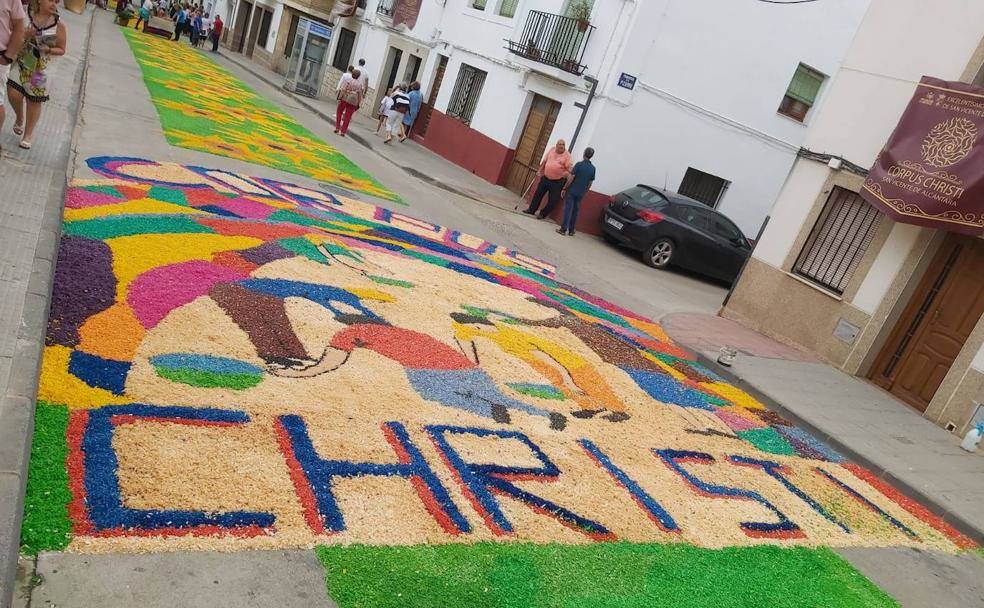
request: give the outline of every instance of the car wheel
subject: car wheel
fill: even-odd
[[[672,240],[664,237],[657,240],[648,248],[643,253],[643,261],[653,267],[662,269],[667,267],[671,262],[675,252],[675,246]]]

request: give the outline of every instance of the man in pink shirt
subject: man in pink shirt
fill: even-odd
[[[529,215],[535,214],[545,193],[548,194],[548,201],[538,218],[543,219],[549,215],[561,198],[561,194],[573,165],[573,160],[566,148],[566,142],[561,139],[556,142],[555,146],[548,150],[539,168],[538,173],[541,178],[529,206],[524,212]]]
[[[0,133],[5,119],[6,93],[7,89],[6,84],[11,66],[14,62],[24,41],[26,13],[20,0],[0,0]]]

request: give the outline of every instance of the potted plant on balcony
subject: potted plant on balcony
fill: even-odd
[[[568,17],[576,20],[576,26],[579,32],[583,33],[586,32],[590,24],[590,19],[592,6],[588,0],[574,0],[569,6],[568,13]]]

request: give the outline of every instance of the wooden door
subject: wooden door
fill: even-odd
[[[921,411],[925,411],[984,310],[984,243],[980,239],[950,235],[941,248],[873,366],[871,380]]]
[[[561,104],[553,100],[539,95],[535,95],[532,103],[506,179],[505,186],[510,190],[520,195],[524,194],[532,182],[541,162],[556,120]]]
[[[247,32],[246,30],[253,7],[252,3],[243,1],[239,4],[236,19],[232,45],[236,48],[236,52],[242,53],[245,45]]]
[[[417,123],[414,128],[418,135],[422,137],[426,134],[432,114],[443,80],[448,62],[448,57],[440,55],[433,82],[426,102],[421,109]]]

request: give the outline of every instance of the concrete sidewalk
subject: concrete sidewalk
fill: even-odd
[[[513,211],[522,201],[521,197],[501,186],[492,184],[443,158],[411,139],[401,143],[394,138],[391,144],[384,144],[385,129],[376,133],[378,122],[357,112],[353,117],[348,132],[348,137],[376,152],[414,177],[446,190],[482,203]],[[335,122],[336,102],[330,99],[312,98],[294,94],[282,88],[285,80],[284,76],[234,53],[220,53],[212,56],[219,61],[234,65],[249,72],[269,85],[282,89],[283,93],[334,126]]]
[[[61,230],[61,213],[68,171],[72,137],[79,105],[79,91],[86,58],[93,11],[89,8],[82,15],[61,11],[68,38],[67,54],[53,61],[48,69],[51,99],[45,105],[33,138],[31,151],[17,148],[18,138],[10,132],[14,122],[13,110],[9,108],[0,141],[4,151],[0,163],[0,607],[5,608],[10,602],[20,540],[19,535],[27,466],[33,429],[34,402],[37,386],[39,359],[44,340],[53,265]]]
[[[848,375],[798,350],[771,340],[732,321],[704,314],[670,314],[660,319],[664,329],[675,340],[705,357],[713,368],[734,379],[736,385],[760,397],[846,456],[874,471],[880,477],[925,505],[952,525],[981,543],[984,536],[984,452],[969,453],[959,448],[959,438],[937,426],[900,401],[870,383]],[[737,348],[741,355],[730,370],[715,363],[718,351],[724,344]]]

